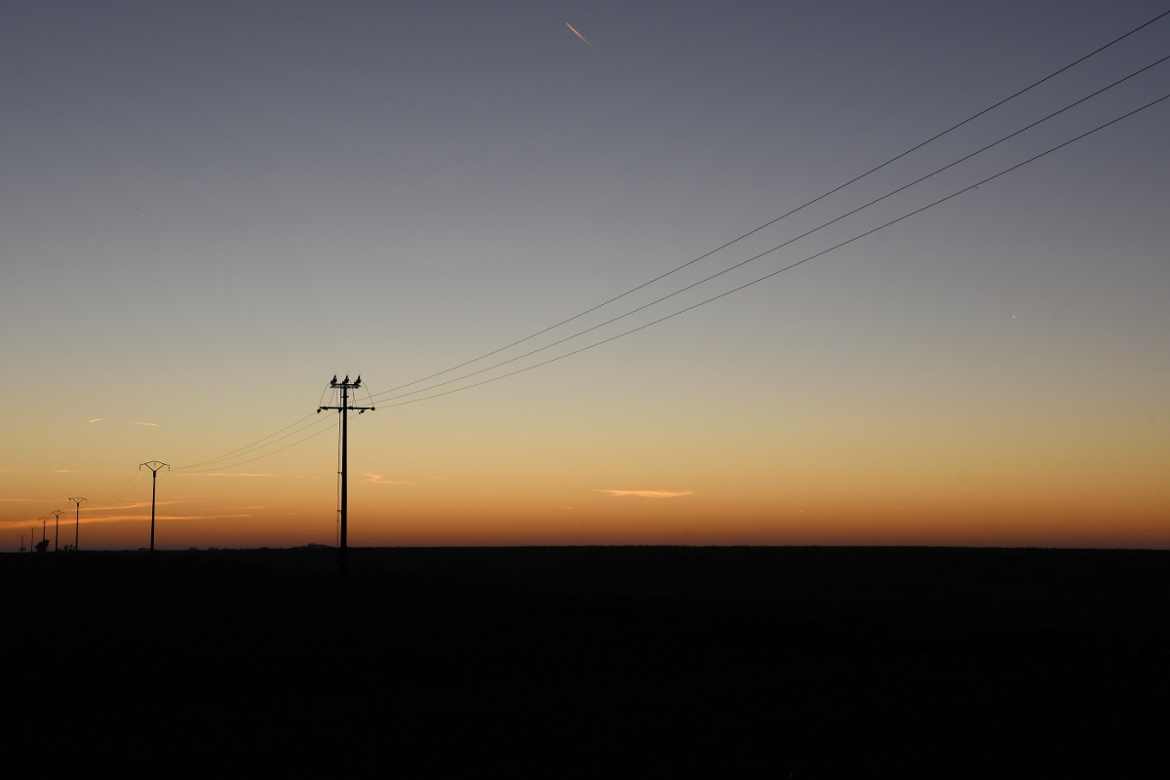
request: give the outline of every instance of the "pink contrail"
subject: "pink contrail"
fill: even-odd
[[[577,38],[587,45],[591,47],[592,45],[588,39],[581,33],[570,23],[566,22],[565,24],[568,30],[574,34]]]

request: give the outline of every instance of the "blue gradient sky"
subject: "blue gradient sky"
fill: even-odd
[[[764,222],[1082,54],[1161,10],[1153,2],[817,3],[5,3],[1,25],[0,297],[9,431],[0,464],[0,519],[14,528],[73,493],[108,495],[111,506],[142,495],[133,464],[151,457],[186,464],[241,445],[312,410],[330,374],[362,371],[374,390],[408,381],[509,341],[605,298]],[[358,468],[404,484],[354,490],[370,541],[924,541],[1170,544],[1170,499],[1162,464],[1170,460],[1168,149],[1170,108],[1165,104],[1006,178],[785,276],[614,345],[465,394],[363,417],[353,456]],[[638,303],[778,242],[977,147],[1170,51],[1170,19],[868,180],[646,292]],[[184,530],[187,543],[329,540],[332,533],[332,445],[328,436],[255,465],[263,479],[181,482],[180,496],[210,519]],[[1163,66],[984,156],[711,285],[712,292],[764,273],[938,197],[1170,90],[1170,66]],[[598,493],[611,489],[690,493],[663,501]],[[241,506],[273,507],[225,525]],[[587,518],[565,525],[565,505]],[[306,519],[288,532],[293,505]]]

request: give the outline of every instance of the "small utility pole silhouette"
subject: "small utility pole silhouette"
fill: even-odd
[[[60,510],[55,510],[49,514],[55,517],[55,528],[54,551],[56,553],[59,549],[59,522],[60,516],[64,513]]]
[[[151,516],[150,542],[149,551],[154,553],[155,547],[155,511],[157,480],[157,474],[160,469],[164,468],[171,469],[170,464],[156,460],[152,460],[139,465],[139,469],[148,468],[152,474],[152,493]]]
[[[349,391],[362,387],[360,374],[352,383],[347,375],[340,382],[334,374],[330,382],[330,387],[340,391],[340,406],[320,406],[316,412],[327,410],[337,410],[340,416],[341,434],[341,476],[340,499],[339,561],[339,568],[343,576],[348,570],[347,519],[347,428],[348,412],[356,410],[359,414],[375,410],[374,406],[365,407],[349,405]]]
[[[70,497],[67,499],[75,504],[75,539],[73,547],[74,552],[78,551],[79,533],[79,508],[81,503],[89,500],[85,497],[76,496],[78,497]]]

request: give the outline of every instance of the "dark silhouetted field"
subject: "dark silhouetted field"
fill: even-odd
[[[925,770],[936,776],[1059,777],[1101,766],[1108,776],[1163,776],[1165,723],[1170,696],[1170,552],[830,548],[532,548],[355,550],[352,577],[340,582],[329,550],[49,554],[0,557],[5,598],[6,756],[40,757],[46,772],[67,767],[252,777],[674,777],[690,772],[788,777],[898,777]],[[1163,768],[1137,772],[1141,757],[1156,759]]]

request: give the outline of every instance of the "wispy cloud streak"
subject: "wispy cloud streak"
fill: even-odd
[[[137,514],[107,515],[98,517],[86,516],[83,512],[79,522],[84,525],[97,524],[136,522],[150,522],[150,513]],[[248,513],[231,513],[229,514],[218,514],[156,515],[156,521],[193,521],[227,519],[243,519],[253,517]],[[22,528],[28,526],[28,521],[24,520],[0,522],[0,528]]]
[[[688,490],[682,491],[654,490],[630,489],[598,489],[595,491],[614,497],[632,497],[656,499],[666,499],[682,497],[693,495],[693,491]]]
[[[103,506],[85,506],[84,511],[89,512],[120,511],[150,507],[150,501],[136,501],[131,503]],[[157,501],[155,506],[167,506],[182,503],[177,500],[167,500],[165,501]]]
[[[383,474],[373,473],[364,473],[365,483],[378,485],[407,486],[415,484],[411,481],[395,480],[387,480]]]
[[[275,476],[271,473],[237,472],[238,473],[226,472],[188,473],[179,472],[176,476],[185,477],[220,478],[266,478]]]
[[[566,28],[581,41],[592,48],[592,43],[569,22],[565,22]]]

